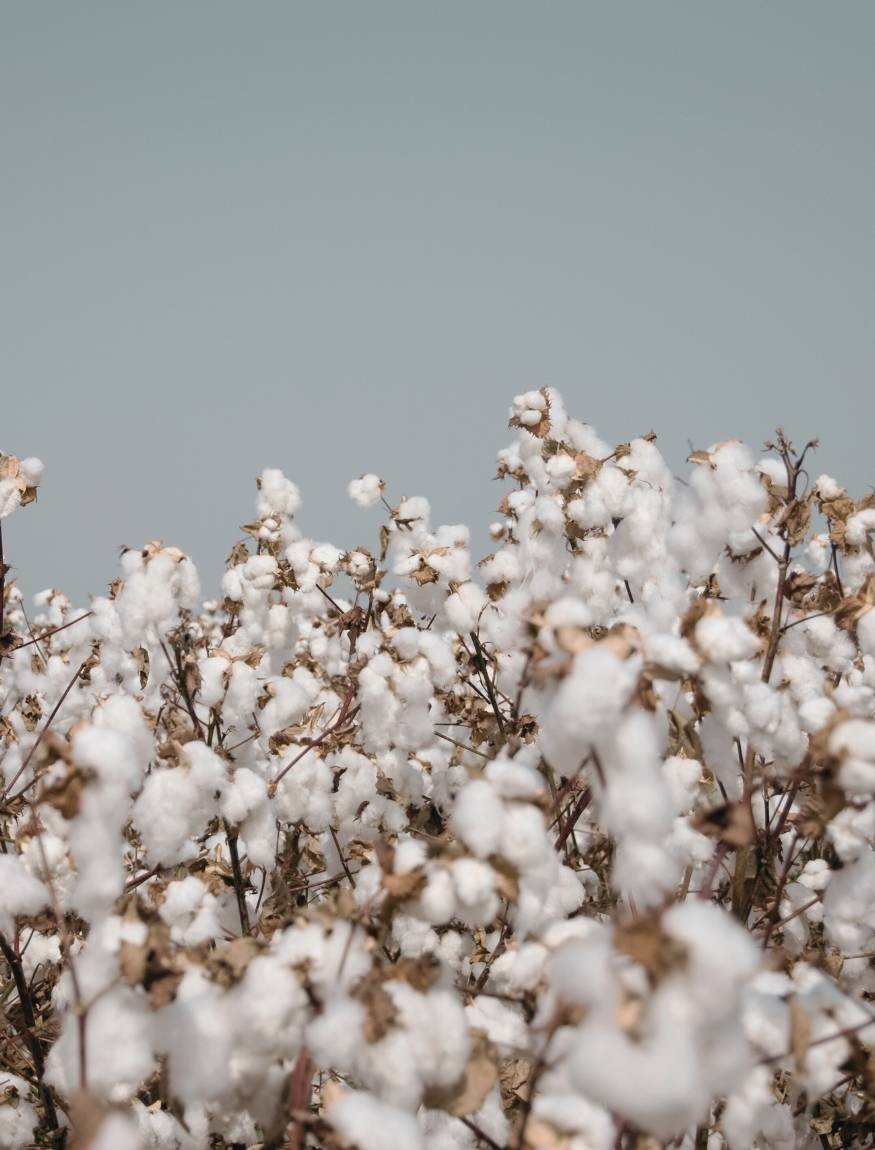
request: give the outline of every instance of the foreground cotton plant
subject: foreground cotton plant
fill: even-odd
[[[424,498],[389,503],[383,481],[370,473],[349,484],[358,505],[386,509],[378,547],[343,550],[306,538],[295,523],[299,490],[276,469],[259,477],[255,519],[230,554],[220,600],[200,604],[197,572],[182,552],[156,542],[122,556],[122,576],[81,612],[58,591],[42,592],[29,615],[5,569],[0,640],[0,1027],[0,1147],[120,1148],[309,1147],[368,1150],[599,1150],[671,1146],[694,1150],[864,1146],[875,1116],[875,497],[856,501],[830,477],[808,478],[807,457],[780,435],[759,461],[734,440],[692,454],[688,479],[673,478],[650,435],[614,447],[565,414],[560,395],[546,388],[513,401],[514,443],[499,455],[499,476],[511,483],[492,531],[496,551],[473,567],[466,527],[433,527]],[[42,465],[0,456],[0,515],[9,516],[33,500]]]

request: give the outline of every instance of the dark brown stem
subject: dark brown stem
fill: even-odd
[[[245,882],[240,863],[238,848],[238,834],[229,827],[225,820],[225,827],[233,877],[236,898],[242,933],[246,935],[251,934],[251,927],[245,897]]]
[[[58,1131],[58,1122],[53,1099],[44,1082],[45,1066],[42,1045],[36,1033],[37,1025],[32,999],[20,958],[1,932],[0,935],[0,951],[9,967],[15,984],[25,1021],[24,1039],[28,1047],[36,1074],[38,1090],[43,1107],[47,1125],[50,1131]]]
[[[566,820],[564,827],[558,836],[554,845],[557,852],[562,850],[568,838],[574,829],[578,820],[590,804],[593,794],[588,786],[581,793]]]
[[[472,630],[469,634],[475,649],[476,655],[475,662],[482,681],[483,682],[501,734],[505,736],[505,728],[504,719],[499,708],[493,683],[489,675],[485,652],[476,633]]]

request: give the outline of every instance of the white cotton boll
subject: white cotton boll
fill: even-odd
[[[757,462],[756,471],[768,479],[773,489],[778,493],[786,493],[788,488],[787,470],[782,461],[773,457],[765,457]]]
[[[696,673],[701,665],[701,659],[694,649],[685,639],[669,634],[649,635],[646,640],[646,650],[648,661],[658,666],[684,676]]]
[[[350,481],[347,487],[347,492],[351,500],[362,508],[368,508],[377,504],[380,500],[384,487],[384,481],[374,473],[366,473],[356,479]]]
[[[310,699],[304,687],[293,679],[283,678],[272,678],[269,685],[269,700],[262,710],[259,724],[263,735],[268,736],[275,732],[301,720],[309,707]]]
[[[453,916],[456,904],[455,891],[452,877],[448,870],[442,868],[428,870],[426,884],[419,897],[416,911],[429,923],[435,926],[444,925],[450,922]]]
[[[869,608],[857,622],[857,635],[860,648],[865,655],[875,657],[875,609]]]
[[[272,555],[263,554],[251,556],[243,565],[240,573],[242,578],[255,590],[268,590],[272,588],[276,579],[278,567],[276,559]]]
[[[527,1025],[520,1010],[495,998],[484,996],[478,998],[465,1009],[470,1030],[484,1032],[490,1041],[497,1046],[502,1054],[509,1054],[515,1051],[526,1051],[530,1045]]]
[[[332,820],[332,804],[331,799],[332,773],[325,761],[310,755],[295,765],[283,778],[278,785],[276,798],[284,818],[291,822],[304,822],[311,830],[318,831],[325,829]],[[281,768],[285,767],[298,751],[294,750],[281,761]],[[341,783],[345,792],[349,784],[345,776]],[[351,814],[358,810],[357,806],[352,809]]]
[[[293,516],[300,507],[300,492],[296,485],[285,477],[280,469],[265,469],[257,480],[258,492],[256,503],[257,514],[262,518],[274,514]]]
[[[845,541],[855,547],[865,546],[868,536],[875,528],[875,508],[867,508],[849,517],[845,529]]]
[[[662,923],[665,930],[688,947],[687,975],[705,999],[714,992],[715,987],[737,988],[757,970],[761,956],[753,939],[730,913],[711,903],[700,900],[687,900],[668,909],[663,916]]]
[[[198,700],[204,707],[211,708],[218,705],[224,697],[227,681],[232,665],[228,659],[222,656],[212,656],[198,660],[198,668],[201,679],[201,685]]]
[[[495,792],[503,798],[512,799],[524,799],[533,798],[543,793],[544,789],[543,780],[535,768],[522,762],[522,752],[518,752],[516,759],[510,759],[500,756],[487,764],[484,773],[485,778]]]
[[[189,768],[157,768],[149,775],[134,806],[133,821],[139,831],[150,860],[161,865],[168,865],[193,856],[197,849],[191,839],[212,816],[216,809],[218,797],[225,785],[225,769],[223,761],[203,744],[192,742],[183,747],[183,757]]]
[[[396,913],[392,928],[392,937],[399,950],[402,958],[418,959],[427,954],[434,954],[439,948],[439,941],[438,936],[428,923],[412,916]]]
[[[128,1115],[113,1110],[103,1119],[97,1132],[88,1143],[89,1150],[143,1150],[143,1145],[137,1125]]]
[[[566,487],[576,470],[576,463],[573,456],[565,452],[558,452],[553,456],[549,458],[546,464],[547,473],[559,489]]]
[[[768,1146],[770,1150],[795,1150],[798,1144],[796,1139],[791,1111],[788,1106],[780,1104],[774,1095],[773,1084],[774,1074],[770,1068],[763,1066],[753,1070],[741,1087],[729,1097],[720,1120],[720,1126],[730,1150],[747,1150],[756,1145]]]
[[[460,859],[450,864],[451,871],[458,907],[458,918],[467,924],[474,926],[483,925],[493,920],[499,909],[500,901],[495,889],[495,876],[491,867],[487,864],[474,859]]]
[[[702,771],[701,763],[697,760],[675,755],[665,759],[662,768],[663,779],[668,783],[672,807],[676,813],[681,813],[693,807]]]
[[[88,1011],[86,1061],[89,1092],[110,1102],[126,1102],[134,1095],[142,1081],[150,1076],[156,1066],[152,1040],[152,1016],[145,1001],[127,986],[116,986],[107,990],[104,985],[104,993],[95,994]],[[70,1096],[77,1090],[80,1080],[79,1055],[79,1028],[75,1012],[69,1010],[64,1017],[61,1034],[50,1051],[46,1064],[46,1080],[64,1095]]]
[[[225,787],[221,798],[220,809],[224,819],[234,826],[238,826],[255,810],[267,801],[266,785],[262,777],[245,767],[238,767],[233,773],[231,780]]]
[[[656,906],[663,900],[667,892],[671,891],[679,880],[681,871],[680,862],[670,854],[665,843],[627,837],[617,841],[611,873],[611,881],[617,892],[643,906]]]
[[[425,865],[427,858],[427,852],[425,846],[421,841],[414,839],[407,839],[398,843],[395,851],[393,873],[401,875],[410,873]]]
[[[824,501],[830,501],[841,497],[846,494],[845,488],[838,484],[836,480],[827,474],[822,474],[817,479],[814,485],[814,490]]]
[[[612,973],[616,958],[610,943],[610,933],[600,924],[585,922],[574,924],[577,930],[586,930],[587,937],[570,939],[557,945],[548,962],[549,984],[561,1001],[570,1004],[578,1004],[613,1013],[619,1005],[618,987]]]
[[[14,934],[16,916],[24,915],[36,915],[48,902],[48,893],[43,884],[27,870],[19,857],[13,854],[0,854],[0,932],[8,937]]]
[[[30,1087],[26,1081],[8,1071],[0,1069],[0,1146],[7,1150],[25,1150],[32,1145],[36,1128],[39,1123],[39,1117],[35,1107],[30,1101]]]
[[[221,581],[221,587],[223,596],[233,602],[240,602],[243,598],[243,583],[241,575],[242,564],[240,566],[229,569],[224,574]]]
[[[28,935],[28,943],[21,956],[22,967],[28,980],[34,980],[41,973],[41,977],[45,976],[51,966],[59,964],[61,960],[60,942],[57,936],[35,932]]]
[[[26,457],[19,462],[19,473],[22,479],[28,487],[37,487],[41,482],[44,471],[44,464],[38,457]]]
[[[508,803],[505,807],[504,817],[502,821],[499,853],[520,870],[525,870],[536,865],[551,853],[554,849],[546,834],[543,816],[539,809],[527,803]]]
[[[553,768],[563,774],[573,773],[580,765],[590,746],[613,729],[635,688],[642,662],[637,656],[622,660],[602,644],[593,647],[575,656],[571,672],[561,683],[542,725],[542,744],[545,756]]]
[[[484,780],[475,780],[464,787],[457,797],[452,814],[453,829],[460,840],[480,858],[486,858],[497,852],[501,841],[504,806],[492,786]]]
[[[392,646],[403,660],[411,660],[419,653],[420,645],[420,633],[416,627],[411,626],[402,628],[393,635],[391,641]]]
[[[355,1064],[356,1057],[364,1041],[364,1029],[367,1016],[363,1004],[357,1000],[344,996],[327,1003],[321,1014],[311,1021],[307,1029],[307,1045],[316,1061],[322,1065],[347,1069]]]
[[[164,1012],[161,1033],[161,1042],[168,1055],[169,1084],[175,1095],[185,1104],[199,1104],[224,1097],[231,1085],[231,1070],[235,1030],[233,1016],[220,988],[210,982],[201,969],[187,971],[178,987],[176,998]]]
[[[135,788],[140,781],[142,766],[132,752],[131,741],[116,731],[89,726],[76,732],[73,742],[73,757],[76,764],[88,770],[93,770],[103,784],[120,786],[127,790]]]
[[[824,696],[810,699],[800,705],[797,713],[802,730],[810,734],[820,731],[828,724],[835,712],[835,705],[830,698]]]
[[[218,900],[195,876],[189,875],[183,879],[172,882],[167,886],[164,899],[159,908],[159,916],[171,929],[173,939],[183,945],[194,946],[221,937],[222,931],[218,917]]]
[[[823,898],[823,921],[827,937],[832,944],[846,953],[864,952],[875,931],[875,857],[870,853],[865,853],[848,865],[832,873],[830,880]]]
[[[16,481],[12,479],[0,479],[0,519],[8,517],[20,507],[21,499],[21,492]]]
[[[344,1140],[358,1150],[425,1150],[420,1126],[414,1116],[386,1103],[366,1092],[349,1090],[332,1100],[328,1107],[328,1118],[334,1128]]]
[[[315,563],[323,572],[332,573],[336,570],[342,556],[342,552],[331,544],[323,543],[314,547],[311,552],[311,561]]]
[[[871,722],[860,719],[851,719],[838,724],[830,734],[828,741],[828,750],[835,755],[847,754],[857,758],[875,760],[875,722]]]
[[[612,1150],[616,1142],[616,1125],[613,1117],[608,1111],[588,1101],[577,1094],[545,1092],[536,1095],[532,1111],[533,1115],[561,1131],[575,1135],[567,1144],[570,1150]]]
[[[242,662],[235,662],[231,668],[225,697],[224,712],[226,720],[236,726],[250,722],[256,703],[258,688],[258,682],[255,670]]]
[[[716,662],[729,662],[751,658],[761,650],[760,640],[746,624],[739,618],[720,615],[706,615],[696,625],[694,634],[697,646],[707,658]]]

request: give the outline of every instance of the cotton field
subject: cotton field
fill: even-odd
[[[510,444],[497,458],[503,493],[486,558],[472,557],[466,525],[433,525],[426,498],[399,496],[394,477],[363,474],[348,485],[372,545],[345,549],[301,534],[299,488],[278,469],[257,478],[254,517],[233,543],[217,600],[202,600],[197,570],[181,548],[156,541],[124,553],[108,593],[78,606],[54,588],[25,603],[14,578],[16,516],[39,515],[40,460],[0,455],[0,587],[0,1148],[71,1147],[81,1150],[307,1150],[767,1150],[872,1145],[875,1090],[875,494],[859,498],[816,469],[816,443],[793,446],[780,431],[759,453],[731,439],[691,453],[683,475],[673,476],[652,433],[615,446],[567,414],[559,393],[546,387],[513,400]]]

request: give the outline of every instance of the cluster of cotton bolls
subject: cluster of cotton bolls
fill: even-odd
[[[350,1150],[735,1150],[865,1146],[875,1114],[875,496],[855,499],[829,475],[810,480],[812,443],[798,450],[781,433],[757,455],[733,440],[691,454],[686,478],[675,478],[650,434],[613,446],[570,415],[548,387],[515,398],[509,420],[517,438],[497,459],[506,490],[491,530],[494,552],[475,563],[466,526],[434,525],[424,497],[397,498],[375,473],[351,481],[348,495],[376,521],[374,546],[341,549],[301,531],[299,489],[276,468],[258,477],[255,517],[229,555],[219,598],[202,603],[196,568],[180,549],[156,541],[126,553],[108,594],[77,610],[59,590],[41,592],[28,610],[9,566],[0,571],[0,1148],[69,1147],[79,1150],[203,1150],[226,1147]],[[35,500],[43,465],[0,454],[0,505],[8,563],[17,512]]]

